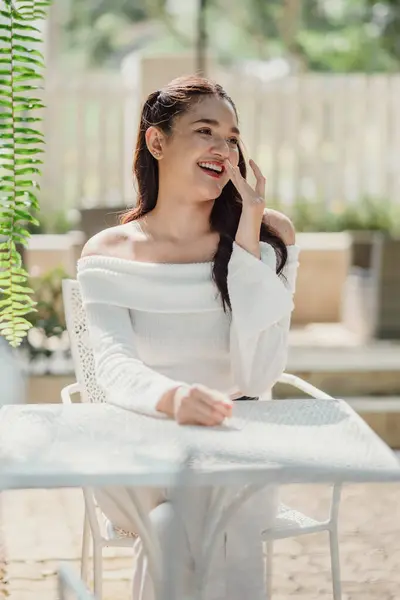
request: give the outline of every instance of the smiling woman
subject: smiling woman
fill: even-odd
[[[213,278],[219,290],[224,308],[231,307],[227,283],[227,268],[242,211],[243,200],[228,171],[228,164],[238,168],[241,177],[246,178],[246,165],[240,145],[238,117],[234,103],[219,84],[195,77],[177,78],[163,89],[150,94],[143,108],[139,130],[134,163],[134,173],[138,187],[138,206],[124,216],[123,223],[141,219],[150,213],[147,222],[156,221],[158,216],[175,210],[175,219],[188,206],[196,206],[198,211],[210,215],[206,223],[203,218],[197,222],[206,224],[206,231],[214,233],[211,254],[213,258]],[[277,272],[281,273],[287,258],[286,246],[277,232],[260,219],[256,219],[257,239],[268,243],[275,249],[277,256]]]
[[[185,197],[194,201],[202,200],[210,202],[218,197],[229,179],[225,166],[227,159],[237,166],[239,159],[239,130],[235,125],[236,117],[233,107],[225,98],[212,95],[205,96],[192,102],[192,106],[188,105],[178,118],[174,118],[174,111],[170,117],[172,123],[167,126],[159,121],[156,125],[147,128],[145,132],[145,140],[148,148],[153,156],[163,160],[158,165],[161,180],[162,173],[170,174],[179,168],[182,194],[186,191]],[[171,109],[171,105],[163,104],[161,110],[167,111]],[[159,200],[163,191],[159,189]],[[207,174],[206,179],[201,174]],[[210,181],[210,176],[216,181]],[[191,193],[187,196],[189,189]]]
[[[233,101],[218,84],[196,77],[180,78],[148,96],[141,115],[133,168],[138,190],[138,205],[124,216],[122,224],[95,236],[87,243],[77,269],[96,362],[96,375],[108,402],[155,417],[171,418],[181,425],[219,426],[232,412],[233,401],[248,396],[254,399],[269,391],[285,368],[290,320],[298,259],[293,227],[285,216],[265,210],[265,179],[255,162],[249,161],[257,182],[254,188],[246,181],[246,166],[241,147],[238,118]],[[205,600],[220,598],[261,600],[264,596],[261,533],[274,518],[275,496],[270,488],[250,499],[235,516],[235,521],[219,539]],[[201,539],[204,521],[212,503],[209,490],[196,491],[192,503],[179,515],[185,547],[182,569],[186,595],[191,593],[201,555]],[[168,542],[167,530],[176,508],[168,490],[140,490],[143,502],[160,536],[162,545]],[[137,600],[153,600],[153,592],[141,540],[137,540],[133,598]],[[110,494],[103,490],[97,493],[99,506],[115,526],[135,533],[135,523],[127,522]],[[129,490],[117,491],[120,506],[129,501]]]

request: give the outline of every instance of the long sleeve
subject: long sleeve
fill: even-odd
[[[288,260],[282,275],[276,275],[276,256],[272,246],[261,242],[261,260],[259,260],[235,243],[228,269],[228,287],[232,308],[232,321],[230,335],[230,350],[233,376],[242,393],[253,396],[261,395],[270,389],[285,369],[288,349],[288,338],[291,315],[294,306],[293,302],[299,250],[297,246],[288,246]]]
[[[156,405],[163,394],[178,386],[180,382],[171,379],[146,366],[138,357],[134,343],[134,334],[128,308],[92,302],[85,306],[88,323],[89,334],[94,354],[97,381],[105,393],[107,401],[117,406],[153,416],[163,417],[163,413],[157,411]]]

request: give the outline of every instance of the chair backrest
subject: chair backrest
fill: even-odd
[[[86,314],[82,302],[79,284],[76,280],[64,279],[62,283],[63,298],[66,321],[67,328],[70,340],[72,358],[74,366],[76,378],[81,388],[81,397],[82,401],[91,402],[105,402],[105,394],[96,382],[94,357],[88,331]]]

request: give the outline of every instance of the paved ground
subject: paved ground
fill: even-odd
[[[3,508],[5,539],[8,551],[11,600],[55,600],[55,570],[59,560],[68,560],[78,568],[82,514],[82,501],[80,492],[75,490],[55,491],[34,491],[8,492],[4,494]],[[400,595],[400,485],[374,486],[359,485],[346,488],[343,494],[340,523],[340,535],[342,566],[343,600],[397,600]],[[274,600],[286,600],[295,596],[297,600],[332,600],[327,539],[324,534],[276,542],[274,588]],[[129,600],[131,558],[128,550],[109,550],[106,559],[104,600]],[[283,491],[283,499],[310,513],[323,516],[329,501],[329,489],[321,486],[305,487],[293,486]]]

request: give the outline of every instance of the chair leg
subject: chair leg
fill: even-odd
[[[93,564],[94,586],[94,593],[96,600],[102,600],[102,590],[103,568],[102,561],[103,557],[102,555],[103,549],[101,545],[95,542],[93,538]]]
[[[266,592],[267,600],[272,600],[272,577],[273,573],[272,569],[273,559],[273,540],[268,540],[264,545],[266,553],[265,558],[265,580]]]
[[[84,519],[82,539],[81,565],[81,577],[85,584],[88,582],[88,569],[89,559],[90,537],[90,529],[88,517],[86,507],[84,509]]]
[[[334,600],[341,600],[342,595],[341,590],[340,558],[339,554],[339,550],[338,533],[336,527],[329,532],[331,563],[332,584],[333,588],[333,596]]]

